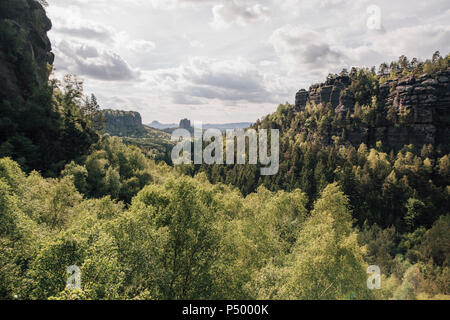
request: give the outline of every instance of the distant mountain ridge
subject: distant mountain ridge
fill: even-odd
[[[237,122],[236,123],[232,123],[210,124],[203,124],[203,129],[218,129],[224,131],[222,130],[233,129],[245,129],[249,127],[254,123],[250,122]],[[178,125],[174,123],[167,124],[161,123],[158,121],[154,121],[149,124],[146,124],[150,127],[161,130],[171,129],[175,129],[181,127],[178,123]]]
[[[150,127],[161,130],[165,129],[170,128],[176,127],[177,125],[176,123],[172,123],[166,124],[168,123],[162,123],[158,121],[155,120],[148,124],[146,124]]]

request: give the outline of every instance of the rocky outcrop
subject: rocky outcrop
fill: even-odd
[[[191,125],[191,121],[188,119],[182,119],[179,124],[179,128],[184,129],[191,130],[192,126]]]
[[[347,76],[340,76],[335,78],[329,79],[324,83],[311,85],[308,91],[301,89],[296,96],[296,107],[299,111],[304,108],[308,102],[318,104],[330,104],[334,108],[340,107],[341,109],[353,105],[353,99],[347,95],[346,87],[350,84],[350,78]]]
[[[105,132],[111,135],[116,136],[126,136],[130,137],[137,136],[141,136],[146,134],[146,130],[142,123],[142,119],[140,114],[138,112],[128,111],[112,110],[108,109],[102,111],[103,113],[106,124],[105,128]]]
[[[306,105],[308,101],[309,97],[309,92],[304,89],[302,89],[298,91],[295,98],[295,105],[297,109],[303,109]]]
[[[407,144],[421,145],[428,144],[449,144],[450,130],[450,70],[448,69],[431,75],[411,76],[390,80],[380,84],[378,98],[379,102],[396,117],[395,122],[386,120],[380,122],[374,127],[353,127],[345,132],[346,142],[356,145],[363,143],[374,145],[377,141],[396,149],[400,148]],[[296,94],[295,107],[297,111],[303,110],[308,103],[323,104],[330,104],[336,113],[342,113],[344,117],[348,112],[353,113],[355,101],[353,94],[349,89],[352,80],[347,76],[339,76],[321,84],[312,85],[308,91],[302,89]],[[333,143],[332,136],[341,136],[341,132],[332,132],[324,139],[324,143]]]
[[[384,101],[386,107],[394,110],[397,117],[401,118],[402,126],[388,126],[378,128],[381,138],[385,138],[392,146],[399,147],[405,143],[410,144],[448,144],[450,135],[450,70],[437,72],[435,75],[423,75],[418,77],[410,76],[386,82],[380,86],[380,94]]]
[[[1,101],[14,99],[20,97],[24,98],[32,92],[35,87],[41,86],[48,81],[49,69],[49,65],[53,64],[54,56],[51,50],[51,45],[47,35],[52,25],[40,3],[34,0],[0,0],[0,69],[0,97]]]

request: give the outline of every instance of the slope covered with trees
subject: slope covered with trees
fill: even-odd
[[[236,186],[245,194],[255,192],[260,184],[273,191],[301,188],[310,198],[309,207],[329,183],[338,182],[348,196],[354,209],[354,216],[361,226],[366,220],[384,227],[392,225],[402,231],[421,226],[430,227],[439,216],[449,212],[449,136],[441,137],[438,143],[403,144],[400,148],[392,146],[383,136],[364,139],[364,135],[354,135],[349,137],[349,132],[362,131],[371,132],[387,123],[395,130],[406,129],[415,123],[403,122],[397,112],[403,112],[395,109],[380,97],[379,87],[389,79],[394,81],[426,72],[433,76],[449,69],[450,54],[443,59],[437,52],[430,61],[419,62],[414,58],[414,67],[405,62],[406,57],[400,57],[399,63],[391,63],[391,73],[387,74],[382,64],[378,75],[373,70],[353,68],[349,74],[344,71],[341,75],[330,75],[329,79],[347,78],[347,89],[341,91],[341,97],[347,95],[345,90],[350,90],[356,99],[351,105],[338,105],[335,110],[332,102],[324,102],[317,104],[313,101],[303,100],[294,105],[288,103],[279,106],[276,112],[258,121],[254,127],[258,129],[277,129],[281,130],[280,153],[280,172],[274,176],[260,176],[259,168],[252,165],[237,166],[205,165],[187,165],[182,168],[182,172],[189,174],[205,172],[212,183],[221,182],[230,183]],[[447,106],[445,113],[441,113],[440,118],[445,119],[450,111]],[[439,131],[448,131],[447,125],[444,121]],[[343,108],[347,109],[346,113],[341,112]],[[436,112],[433,105],[429,108]],[[412,210],[411,203],[416,204]],[[403,64],[407,65],[403,68],[399,67]]]
[[[13,160],[4,159],[0,161],[1,204],[0,294],[3,299],[254,299],[386,299],[439,298],[448,293],[448,238],[449,218],[443,215],[427,231],[424,227],[402,235],[392,227],[384,229],[366,224],[360,229],[354,228],[350,202],[337,183],[327,185],[310,211],[307,207],[308,197],[300,190],[271,192],[264,187],[245,197],[235,188],[222,184],[210,184],[203,173],[193,178],[179,175],[169,170],[163,176],[157,176],[134,196],[130,205],[115,200],[113,196],[88,197],[77,190],[77,169],[57,179],[43,178],[36,172],[26,175]],[[380,265],[383,276],[381,291],[369,291],[366,286],[366,269],[369,263]],[[142,167],[134,160],[136,149],[120,145],[127,158],[120,166],[136,172],[155,169],[151,161]],[[81,270],[81,290],[66,290],[66,267],[77,264]]]

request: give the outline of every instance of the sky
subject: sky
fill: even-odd
[[[54,0],[47,0],[49,4],[46,10],[54,25],[49,35],[56,57],[54,65],[56,77],[61,78],[66,74],[75,74],[83,80],[86,94],[95,94],[102,108],[139,111],[145,124],[157,120],[164,123],[177,123],[183,118],[209,123],[252,122],[275,111],[279,103],[294,102],[296,92],[302,88],[308,89],[311,84],[324,81],[328,73],[336,73],[353,66],[370,67],[395,60],[403,54],[411,58],[427,59],[438,49],[442,55],[450,54],[450,0],[407,1],[403,0],[303,0]]]

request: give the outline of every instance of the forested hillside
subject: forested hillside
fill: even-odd
[[[367,245],[369,251],[366,261],[377,262],[389,274],[393,271],[392,264],[402,260],[414,264],[420,261],[419,247],[430,242],[423,237],[439,225],[440,232],[435,234],[435,244],[443,247],[431,250],[448,258],[449,232],[448,220],[450,197],[449,112],[449,70],[450,54],[442,58],[437,51],[431,59],[424,62],[414,59],[410,62],[405,56],[400,57],[398,62],[382,63],[377,74],[374,69],[354,68],[348,73],[345,69],[338,75],[329,75],[326,83],[312,85],[309,91],[300,90],[296,97],[295,106],[288,103],[279,106],[277,111],[257,122],[254,128],[279,128],[282,134],[280,145],[281,150],[280,171],[276,176],[260,176],[259,166],[250,165],[223,166],[219,165],[183,165],[181,172],[192,175],[204,171],[212,183],[227,183],[238,187],[244,195],[251,194],[264,187],[273,192],[301,189],[307,196],[306,208],[312,209],[330,183],[337,183],[349,200],[354,224],[360,228],[359,243]],[[416,266],[415,277],[441,273],[442,291],[448,294],[450,277],[447,264],[435,264],[436,258],[426,259],[431,264],[426,267],[420,263]],[[402,277],[413,277],[411,271]]]
[[[118,139],[105,138],[83,165],[69,164],[59,179],[44,179],[36,171],[26,176],[15,161],[0,159],[1,211],[0,294],[5,299],[303,299],[387,299],[444,298],[448,291],[449,235],[450,219],[444,214],[434,222],[431,228],[417,227],[414,214],[424,209],[419,200],[408,200],[408,232],[401,233],[392,226],[384,229],[367,223],[361,228],[354,228],[352,205],[337,183],[327,185],[311,209],[307,209],[309,198],[300,190],[272,192],[263,187],[245,197],[235,188],[222,184],[210,184],[202,173],[194,178],[179,175],[167,166],[157,166],[134,148],[126,147]],[[366,269],[369,263],[379,265],[383,274],[381,291],[369,291],[366,286]],[[66,290],[66,267],[74,264],[81,268],[81,290]]]
[[[296,105],[280,105],[277,111],[256,123],[255,128],[281,129],[280,171],[276,176],[260,177],[257,165],[213,166],[172,166],[156,156],[151,135],[140,141],[135,137],[113,137],[103,132],[104,120],[95,96],[85,97],[81,82],[74,76],[67,76],[63,81],[49,80],[51,65],[49,42],[39,50],[28,50],[29,45],[36,46],[34,35],[45,41],[50,24],[41,5],[33,0],[0,1],[0,44],[1,76],[11,77],[10,89],[1,91],[0,135],[0,299],[375,299],[450,299],[450,226],[449,203],[450,160],[446,121],[445,92],[436,96],[436,101],[426,102],[432,111],[432,140],[417,141],[414,129],[406,129],[408,142],[400,147],[389,143],[389,132],[418,126],[417,104],[395,103],[401,95],[398,84],[406,77],[437,79],[430,87],[441,88],[450,58],[437,56],[425,62],[391,64],[390,70],[376,74],[373,70],[357,69],[327,79],[335,85],[338,77],[344,77],[355,103],[343,107],[315,99],[319,85],[300,95]],[[381,290],[369,290],[366,284],[368,265],[378,265],[381,271]],[[80,288],[73,290],[67,287],[69,265],[80,267]],[[383,83],[394,83],[395,100],[381,99]],[[349,132],[368,132],[350,140]],[[373,132],[382,127],[386,128],[379,137]]]
[[[255,192],[260,184],[273,191],[301,188],[310,197],[309,207],[329,183],[338,182],[348,196],[354,209],[354,215],[360,226],[366,221],[385,227],[392,225],[403,231],[408,230],[408,224],[413,223],[413,227],[424,226],[429,227],[441,214],[449,212],[449,150],[450,142],[449,127],[449,78],[443,75],[449,72],[450,54],[443,58],[437,52],[432,59],[422,63],[416,59],[411,65],[406,57],[400,57],[399,62],[393,62],[390,69],[383,63],[378,74],[374,70],[353,68],[349,74],[345,70],[339,75],[329,75],[327,83],[312,85],[309,91],[301,90],[297,95],[296,105],[285,104],[279,106],[277,111],[257,122],[255,128],[275,128],[281,131],[280,151],[281,155],[279,175],[271,176],[260,176],[258,166],[187,165],[181,170],[186,173],[206,172],[211,181],[235,184],[244,194]],[[417,84],[415,90],[426,93],[422,99],[411,89],[399,89],[399,85],[408,82]],[[408,205],[410,201],[420,203],[424,211],[411,213]],[[417,78],[435,85],[436,89],[419,90],[423,87]],[[407,90],[414,96],[417,102],[413,103],[398,90]],[[429,135],[421,129],[424,125],[431,127]],[[414,215],[414,221],[407,222],[409,215]],[[324,94],[319,88],[327,88],[328,93]],[[428,120],[422,119],[424,114],[429,114]]]

